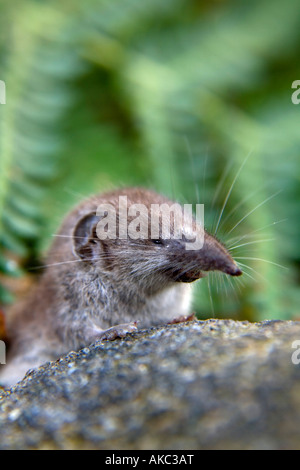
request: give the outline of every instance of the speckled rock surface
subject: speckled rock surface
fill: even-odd
[[[224,320],[210,320],[203,322],[198,321],[142,331],[113,342],[98,342],[77,353],[73,352],[55,363],[50,363],[31,373],[9,393],[0,393],[0,449],[239,449],[300,449],[300,366],[291,362],[292,354],[300,358],[292,347],[293,342],[300,339],[300,322],[266,322],[254,324]]]

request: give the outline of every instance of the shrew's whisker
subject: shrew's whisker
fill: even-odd
[[[249,242],[238,245],[232,246],[228,248],[228,251],[231,251],[238,248],[245,246],[252,245],[265,242],[270,242],[275,240],[275,238],[271,238],[273,239],[264,239],[256,240]]]
[[[252,267],[243,263],[239,261],[239,263],[237,263],[245,269],[248,269],[254,273],[255,273],[255,275],[259,277],[265,282],[270,284],[269,280],[267,279],[260,273]],[[243,272],[245,272],[244,270]]]
[[[247,238],[251,238],[256,235],[253,235],[265,229],[275,225],[286,221],[288,219],[282,219],[278,221],[275,221],[269,224],[262,227],[242,236],[238,236],[229,238],[227,241],[229,244],[234,241],[236,243],[240,242],[242,240]]]
[[[283,269],[288,270],[288,267],[284,266],[266,259],[251,257],[235,257],[236,260],[247,260],[260,261],[268,263],[274,265]]]
[[[233,230],[240,225],[241,222],[243,221],[256,210],[260,207],[265,204],[270,200],[283,191],[281,190],[280,190],[275,193],[267,198],[262,202],[255,207],[255,208],[250,211],[244,216],[235,224],[233,228],[231,228],[229,232],[227,232],[228,235],[233,232]]]
[[[237,172],[235,177],[228,191],[226,196],[220,213],[215,230],[214,235],[216,235],[219,227],[220,222],[222,217],[229,198],[231,194],[235,184],[243,168],[252,152],[253,151],[250,151],[245,159]]]

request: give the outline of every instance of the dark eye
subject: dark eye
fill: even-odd
[[[151,240],[152,242],[153,243],[157,245],[163,245],[163,243],[161,239],[153,239]]]

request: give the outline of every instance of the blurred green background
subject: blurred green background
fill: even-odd
[[[212,316],[254,320],[269,318],[300,319],[299,269],[300,253],[299,233],[300,171],[300,105],[291,104],[292,82],[300,78],[300,13],[298,0],[254,0],[250,2],[225,0],[196,1],[170,0],[56,0],[51,1],[5,0],[0,3],[0,79],[6,82],[6,104],[0,105],[0,237],[1,304],[10,301],[15,288],[12,280],[15,276],[19,282],[38,265],[66,211],[84,196],[120,185],[141,185],[155,189],[182,202],[204,203],[206,227],[213,232],[218,225],[217,236],[229,246],[244,270],[243,278],[233,279],[214,274],[198,283],[194,309],[202,319]],[[221,220],[220,214],[227,199]]]

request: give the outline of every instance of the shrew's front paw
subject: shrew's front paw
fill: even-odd
[[[174,324],[178,323],[191,321],[196,320],[196,317],[194,313],[191,314],[186,316],[182,315],[173,319],[172,321],[168,322],[168,324]]]
[[[114,326],[104,331],[103,332],[99,337],[100,340],[106,340],[111,341],[116,339],[117,338],[122,338],[126,336],[127,334],[132,333],[137,331],[137,322],[132,322],[130,323],[122,324]]]

